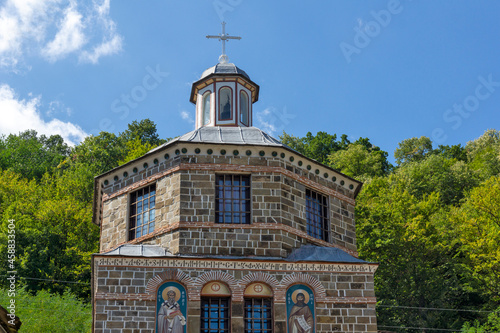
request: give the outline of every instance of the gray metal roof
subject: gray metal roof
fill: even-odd
[[[290,148],[261,130],[255,127],[210,127],[206,126],[187,133],[151,150],[150,153],[177,142],[203,143],[224,144],[249,145],[270,146]]]
[[[247,73],[232,63],[218,63],[218,64],[204,71],[200,79],[202,79],[210,75],[211,74],[239,74],[244,76],[248,79],[250,80],[250,78]]]
[[[285,260],[294,262],[301,261],[322,261],[327,262],[360,263],[369,263],[365,261],[354,257],[345,252],[340,249],[332,247],[323,247],[311,245],[305,245],[295,250],[287,257],[287,259]]]
[[[101,254],[99,255],[113,255],[132,256],[153,257],[173,257],[174,255],[164,248],[156,245],[144,245],[142,244],[138,245],[126,244],[122,245],[115,249]]]

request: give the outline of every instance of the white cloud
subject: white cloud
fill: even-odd
[[[83,32],[82,15],[75,9],[73,4],[67,8],[59,26],[59,30],[52,41],[48,43],[42,51],[42,53],[49,61],[54,62],[64,57],[68,54],[80,49],[86,42],[86,38]]]
[[[55,118],[48,121],[43,120],[39,111],[40,101],[40,97],[34,97],[28,100],[20,99],[16,95],[13,89],[7,83],[0,85],[0,108],[2,115],[2,120],[0,123],[0,134],[17,134],[22,131],[32,129],[36,130],[39,134],[43,134],[48,136],[57,134],[61,135],[68,144],[73,146],[84,139],[88,134],[79,126],[69,122],[64,122]]]
[[[191,124],[194,124],[194,119],[192,117],[191,113],[188,112],[184,110],[180,112],[181,118]]]
[[[97,63],[100,57],[104,56],[111,55],[120,51],[122,43],[122,38],[119,36],[114,36],[112,40],[104,42],[101,44],[93,48],[92,52],[83,51],[79,58],[80,62],[85,62],[95,64]]]
[[[23,63],[25,56],[42,56],[49,61],[53,62],[64,58],[74,53],[81,62],[97,63],[100,57],[118,53],[122,48],[122,37],[116,32],[116,24],[109,16],[110,0],[83,1],[78,3],[74,0],[7,0],[0,5],[0,67],[16,70],[19,63]]]

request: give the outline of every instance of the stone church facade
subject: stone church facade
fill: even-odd
[[[377,265],[357,258],[354,210],[356,196],[362,187],[361,183],[302,155],[252,125],[252,105],[258,100],[259,88],[244,71],[232,64],[222,62],[204,72],[200,80],[193,84],[190,100],[196,105],[196,129],[161,146],[140,157],[95,178],[93,222],[101,228],[100,253],[92,255],[93,332],[190,333],[196,332],[269,333],[377,332],[373,278]]]

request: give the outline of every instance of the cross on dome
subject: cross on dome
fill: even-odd
[[[225,52],[225,42],[230,39],[234,39],[239,40],[242,38],[238,36],[230,36],[225,33],[225,26],[226,22],[223,21],[221,24],[222,24],[222,34],[216,35],[207,35],[206,38],[211,39],[217,39],[222,42],[222,53],[220,57],[219,58],[219,63],[224,64],[228,62],[228,58]]]

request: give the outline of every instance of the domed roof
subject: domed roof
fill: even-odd
[[[212,74],[216,74],[231,75],[237,74],[242,75],[249,80],[250,80],[250,78],[247,73],[232,63],[218,63],[218,64],[204,71],[200,79],[202,79]]]
[[[202,127],[174,139],[150,150],[149,153],[159,150],[176,142],[210,143],[215,144],[227,144],[246,145],[267,146],[282,147],[291,150],[292,149],[256,127],[217,127]]]

